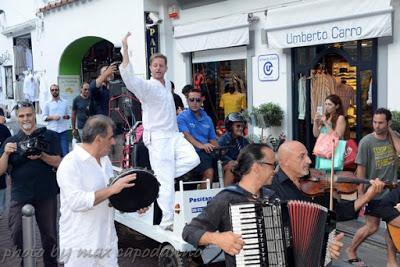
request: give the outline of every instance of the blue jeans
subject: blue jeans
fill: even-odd
[[[5,212],[6,206],[6,189],[0,189],[0,216]]]
[[[61,148],[62,156],[63,158],[67,153],[68,155],[69,149],[69,144],[68,135],[68,131],[63,131],[65,132],[58,133],[59,140]]]

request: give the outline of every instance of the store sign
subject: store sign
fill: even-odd
[[[329,43],[345,42],[349,41],[366,39],[392,35],[391,19],[390,15],[383,14],[370,17],[358,18],[354,18],[351,20],[335,21],[331,22],[308,25],[300,27],[295,26],[282,29],[266,29],[268,44],[273,47],[285,48],[294,47],[298,47]]]
[[[152,54],[160,52],[159,39],[159,28],[158,24],[154,24],[152,20],[148,17],[149,12],[145,12],[145,22],[147,26],[146,27],[146,56],[147,66],[151,66],[149,61]],[[149,80],[150,76],[150,71],[149,67],[148,68],[147,73],[147,77]]]
[[[258,58],[258,76],[260,81],[275,81],[279,79],[279,58],[277,54],[268,54],[266,55],[260,55]]]
[[[72,109],[72,103],[74,98],[80,94],[80,76],[78,75],[60,75],[58,78],[58,83],[60,91],[60,95],[63,99],[67,101],[68,105],[68,108],[71,113]]]

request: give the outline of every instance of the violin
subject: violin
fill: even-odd
[[[330,190],[330,178],[326,177],[325,173],[314,169],[310,169],[310,178],[300,179],[300,188],[303,193],[311,197],[323,195]],[[357,191],[359,184],[370,184],[369,180],[356,177],[353,172],[345,171],[339,171],[341,172],[336,172],[333,181],[333,190],[338,193],[343,194],[351,194]],[[398,183],[386,183],[384,188],[394,189],[398,187]]]

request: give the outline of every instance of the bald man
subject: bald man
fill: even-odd
[[[329,194],[319,197],[310,197],[305,195],[300,188],[300,179],[305,176],[309,175],[311,160],[308,155],[308,152],[305,146],[301,143],[297,141],[287,141],[281,145],[278,151],[279,170],[275,175],[272,184],[267,187],[275,191],[276,196],[282,200],[300,200],[317,203],[326,207],[329,207]],[[371,185],[365,194],[361,196],[355,201],[347,201],[343,200],[334,202],[336,214],[336,219],[339,221],[350,220],[356,218],[358,210],[372,199],[376,195],[383,190],[384,184],[378,178],[370,181]]]

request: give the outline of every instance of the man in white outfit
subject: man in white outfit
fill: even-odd
[[[82,144],[76,146],[62,161],[57,171],[57,181],[60,188],[60,217],[59,224],[60,258],[65,267],[118,266],[118,254],[117,237],[114,222],[114,208],[110,207],[108,198],[125,188],[135,186],[131,182],[136,178],[136,174],[128,175],[118,180],[110,186],[107,186],[110,178],[114,176],[110,159],[107,155],[115,141],[113,131],[114,123],[110,118],[103,115],[96,115],[88,119],[83,129]]]
[[[143,139],[144,143],[149,150],[150,164],[161,186],[157,202],[162,211],[162,217],[160,226],[165,229],[172,229],[173,219],[174,193],[174,178],[181,176],[197,166],[201,162],[193,147],[183,136],[178,130],[176,116],[175,106],[171,89],[171,85],[170,81],[164,78],[167,68],[167,58],[163,55],[158,53],[151,56],[150,61],[151,80],[145,80],[140,78],[135,75],[132,64],[129,62],[128,49],[128,37],[132,34],[128,33],[122,40],[123,56],[123,61],[119,68],[123,80],[128,88],[141,101],[143,112],[143,128],[144,126]]]

